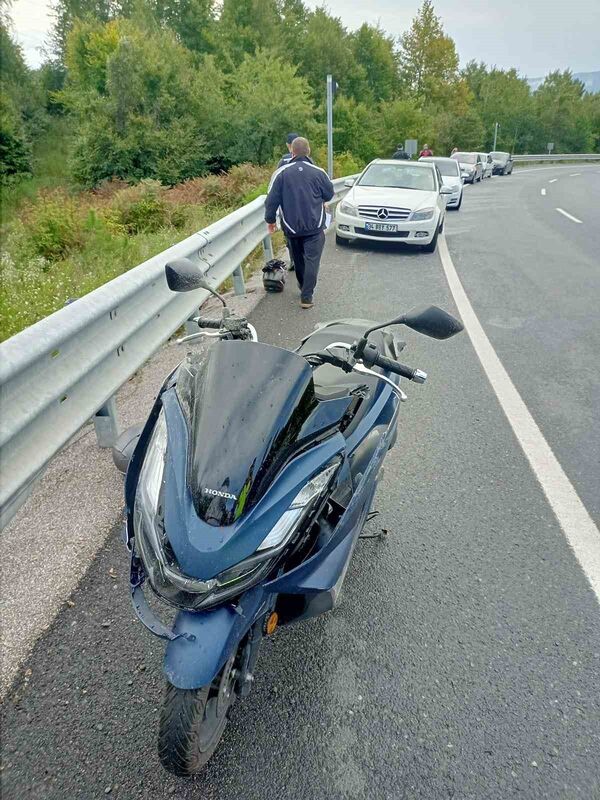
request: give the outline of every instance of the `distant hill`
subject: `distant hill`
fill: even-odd
[[[591,72],[574,73],[573,77],[583,82],[588,93],[595,93],[600,92],[600,71],[595,71]],[[532,79],[527,79],[532,91],[535,91],[540,85],[543,82],[544,78],[530,78]]]

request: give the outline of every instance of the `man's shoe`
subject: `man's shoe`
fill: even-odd
[[[301,308],[305,309],[309,309],[313,307],[314,305],[313,301],[311,298],[310,300],[302,299],[300,303]]]

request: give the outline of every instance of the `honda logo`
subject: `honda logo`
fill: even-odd
[[[384,220],[388,218],[389,214],[388,210],[385,208],[379,208],[377,212],[377,217],[380,219]]]

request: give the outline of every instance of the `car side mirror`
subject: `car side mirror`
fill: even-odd
[[[201,288],[207,288],[204,279],[205,273],[199,265],[187,258],[181,258],[171,261],[165,265],[165,275],[169,289],[175,292],[186,292],[195,290]]]
[[[452,190],[450,187],[446,186],[443,185],[440,190],[440,194],[443,195],[450,195],[452,194]]]
[[[347,178],[344,182],[344,186],[350,188],[355,184],[355,179],[353,178]]]

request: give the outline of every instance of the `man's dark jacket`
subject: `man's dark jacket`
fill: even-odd
[[[265,203],[265,222],[275,223],[278,210],[280,215],[283,231],[289,237],[301,237],[315,235],[325,227],[325,215],[324,204],[334,197],[334,187],[326,172],[312,163],[311,158],[299,156],[291,159],[288,163],[279,168],[273,175]]]

